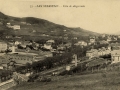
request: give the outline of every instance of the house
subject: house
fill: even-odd
[[[47,43],[45,44],[44,44],[43,48],[46,49],[51,50],[52,49],[52,45]]]
[[[111,41],[112,41],[111,37],[108,37],[106,41],[110,42]]]
[[[76,37],[72,38],[77,40],[79,38]]]
[[[106,34],[102,34],[102,36],[101,34],[102,38],[106,37]]]
[[[66,50],[66,46],[63,44],[61,44],[57,46],[57,50],[64,50],[62,51]]]
[[[120,62],[120,50],[115,50],[111,51],[111,63],[116,63]]]
[[[93,58],[93,54],[92,51],[87,51],[86,53],[86,57],[88,57],[90,58],[88,59]]]
[[[15,53],[11,53],[4,55],[4,58],[10,62],[13,62],[14,61],[17,66],[18,64],[21,65],[25,65],[27,63],[33,64],[32,63],[37,61],[44,60],[45,56],[43,56],[33,53],[17,52],[13,52]]]
[[[46,43],[55,43],[55,41],[53,40],[50,40],[46,41]]]
[[[98,50],[98,55],[101,56],[103,55],[103,51],[102,50]]]
[[[72,45],[73,44],[69,42],[65,44],[65,46],[66,48],[70,48]]]
[[[33,43],[31,45],[34,50],[38,50],[39,46],[39,44],[35,42],[31,42]]]
[[[11,27],[15,30],[19,30],[20,29],[20,25],[14,25]]]
[[[96,49],[92,49],[86,52],[86,57],[89,57],[89,59],[94,57],[98,57],[98,50]]]
[[[87,42],[83,41],[79,41],[73,45],[80,46],[87,46],[88,45]]]
[[[20,47],[25,48],[28,46],[26,45],[31,45],[33,44],[29,41],[23,41],[23,43],[22,41],[20,45],[19,43]]]
[[[65,32],[66,32],[66,30],[62,30]]]
[[[117,41],[117,37],[113,37],[114,41]]]
[[[98,42],[101,44],[108,44],[108,41],[103,40]]]
[[[120,35],[116,36],[119,38],[120,38]]]
[[[26,24],[26,22],[21,22],[21,24]]]
[[[87,46],[87,42],[83,41],[78,41],[79,44],[83,46]]]
[[[32,25],[30,23],[26,23],[28,25]]]
[[[98,52],[98,56],[101,56],[111,54],[111,50],[107,49],[103,47],[104,48],[99,49]]]
[[[12,40],[13,36],[11,35],[7,35],[4,37],[8,39],[9,38],[11,38]]]
[[[8,22],[7,25],[11,25],[12,24]]]
[[[0,25],[3,25],[2,21],[1,23],[0,21]]]
[[[20,29],[20,25],[11,25],[11,23],[7,23],[6,27],[7,26],[9,28],[11,28],[15,30],[19,30]]]
[[[90,43],[95,43],[95,37],[90,37]]]
[[[8,22],[6,26],[9,28],[12,28],[11,23]]]
[[[21,44],[21,41],[15,41],[14,44],[17,45]]]
[[[109,46],[110,49],[111,47],[111,50],[120,50],[120,43],[111,43]]]
[[[66,40],[68,39],[68,36],[66,36],[62,37]]]
[[[3,51],[7,50],[7,43],[3,42],[0,42],[0,52],[5,52]]]
[[[4,69],[2,64],[0,64],[0,70]]]

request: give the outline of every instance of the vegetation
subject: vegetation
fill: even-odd
[[[70,39],[74,37],[78,37],[78,39],[82,39],[80,40],[84,39],[84,36],[94,35],[98,35],[100,34],[96,33],[82,29],[83,28],[70,28],[63,25],[59,25],[48,21],[47,20],[31,17],[21,18],[13,17],[5,15],[4,14],[0,12],[0,22],[4,23],[4,27],[0,27],[0,30],[5,30],[6,26],[8,22],[12,24],[12,25],[16,24],[21,26],[19,27],[22,29],[15,31],[17,30],[13,30],[12,35],[29,35],[29,38],[28,39],[34,36],[39,36],[46,35],[48,36],[42,36],[45,38],[49,37],[50,38],[57,38],[62,37],[62,38],[66,37],[70,37],[68,38]],[[25,22],[25,24],[23,24],[20,22]],[[8,32],[2,31],[6,34]],[[34,29],[37,32],[33,32]],[[35,38],[38,40],[40,39]],[[6,29],[9,30],[9,28]],[[9,35],[11,35],[10,33]],[[64,31],[65,30],[67,31]]]
[[[43,71],[47,69],[55,68],[55,67],[67,64],[71,62],[72,60],[72,54],[70,53],[66,53],[60,56],[58,55],[59,56],[49,57],[44,60],[36,62],[35,61],[32,65],[28,63],[24,66],[17,67],[15,70],[18,72],[23,73],[29,72],[30,71],[34,71],[35,73]]]
[[[2,82],[10,79],[11,77],[12,79],[12,71],[8,70],[0,70],[0,79]]]
[[[9,90],[36,90],[42,89],[43,90],[119,90],[120,80],[119,76],[120,74],[118,69],[117,71],[115,70],[111,71],[103,72],[92,73],[94,74],[81,75],[77,74],[78,75],[68,76],[69,75],[64,76],[60,77],[62,76],[53,77],[56,78],[56,81],[51,81],[50,83],[48,82],[42,83],[44,82],[27,83],[23,84],[13,87],[10,89]]]

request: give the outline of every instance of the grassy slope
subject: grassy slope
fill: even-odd
[[[78,75],[68,76],[70,77],[66,76],[63,76],[61,79],[61,80],[49,82],[50,83],[43,83],[39,82],[31,83],[27,83],[14,87],[8,90],[120,90],[120,73],[117,71],[108,71],[110,72],[103,73],[99,73],[84,75]]]

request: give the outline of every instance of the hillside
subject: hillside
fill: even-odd
[[[20,28],[22,29],[18,30],[13,30],[12,29],[11,34],[20,35],[24,35],[39,36],[51,36],[55,37],[62,36],[72,36],[70,37],[75,36],[77,37],[82,36],[96,35],[100,35],[97,33],[93,32],[86,30],[85,30],[81,28],[73,28],[67,27],[63,25],[59,25],[43,19],[31,17],[27,17],[21,18],[9,16],[4,14],[0,12],[0,23],[2,23],[2,25],[0,25],[1,27],[0,26],[0,31],[8,30],[8,28],[6,26],[7,23],[10,23],[12,25],[20,25]]]
[[[119,90],[120,86],[120,79],[119,75],[120,75],[119,71],[110,71],[108,72],[101,72],[92,74],[91,72],[91,74],[83,75],[79,75],[65,76],[61,77],[57,76],[53,77],[58,79],[60,80],[48,82],[38,82],[28,83],[24,83],[15,87],[14,87],[8,90]]]

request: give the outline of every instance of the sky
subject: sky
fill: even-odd
[[[120,34],[120,11],[120,0],[0,0],[0,11],[7,15],[18,17],[35,17],[47,20],[55,23],[58,24],[64,25],[68,27],[78,27],[95,32],[102,33],[115,33],[119,32]],[[44,5],[55,5],[59,7],[44,7]],[[34,7],[38,5],[43,7]],[[79,7],[73,7],[74,5]],[[64,6],[69,6],[67,7],[62,7]]]

